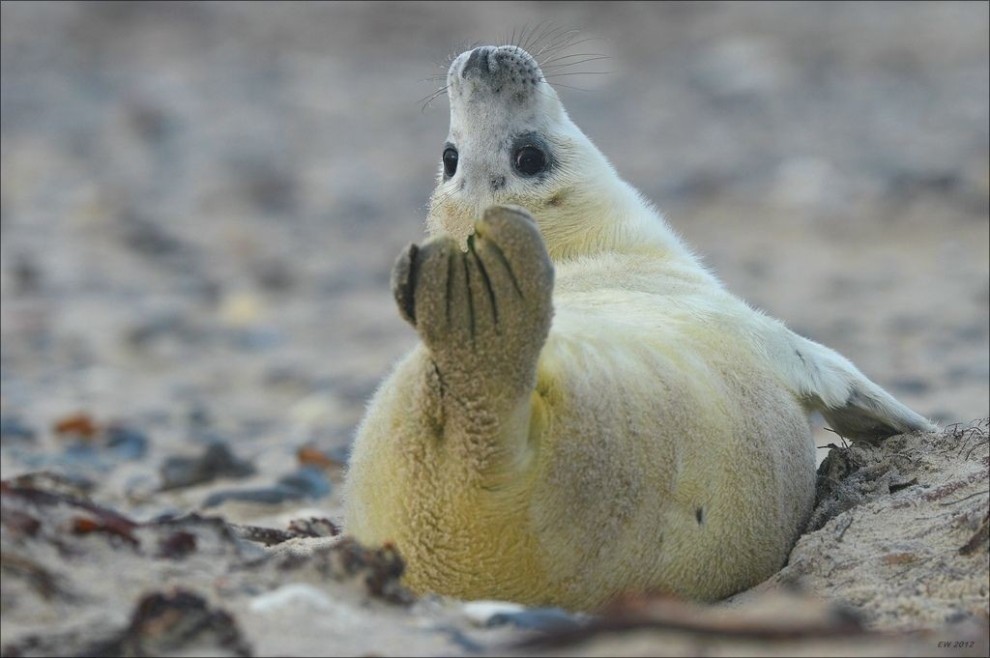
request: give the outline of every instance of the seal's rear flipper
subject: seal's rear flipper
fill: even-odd
[[[860,372],[851,362],[828,348],[790,332],[790,358],[785,358],[785,375],[791,382],[800,398],[809,408],[820,412],[831,427],[841,436],[854,440],[877,440],[893,435],[918,431],[934,431],[935,425],[899,402]]]

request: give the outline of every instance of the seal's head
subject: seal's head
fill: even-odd
[[[579,201],[576,190],[589,191],[602,176],[613,180],[616,175],[607,161],[568,117],[554,89],[546,81],[537,61],[520,47],[511,45],[478,47],[455,57],[446,77],[450,106],[450,131],[443,149],[437,186],[432,197],[428,227],[432,234],[445,233],[465,242],[484,209],[494,204],[512,204],[525,207],[535,216],[554,256],[553,228],[568,225],[560,216],[574,213],[574,207]]]

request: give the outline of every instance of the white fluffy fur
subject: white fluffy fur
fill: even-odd
[[[727,292],[689,251],[647,201],[625,182],[568,116],[548,84],[509,84],[508,72],[536,64],[514,46],[487,51],[488,77],[462,75],[469,52],[459,56],[450,69],[451,135],[461,155],[457,175],[438,182],[427,224],[435,238],[404,256],[396,270],[397,297],[424,340],[382,383],[359,430],[348,473],[346,530],[366,543],[394,542],[408,561],[407,584],[419,591],[588,609],[626,590],[664,590],[699,599],[718,599],[761,581],[781,567],[814,502],[814,453],[807,413],[819,409],[841,435],[863,440],[932,427],[930,423],[894,400],[836,352],[801,337]],[[450,303],[451,286],[418,262],[446,258],[476,230],[477,249],[505,246],[510,266],[537,283],[526,307],[469,350],[464,341],[433,327],[432,310]],[[548,144],[556,163],[549,176],[536,182],[513,174],[506,136],[536,133]],[[479,221],[485,207],[510,203],[524,207],[535,218],[540,233],[530,235],[520,216],[497,209]],[[534,346],[532,366],[502,367]],[[554,314],[548,331],[523,320]],[[491,304],[512,296],[496,280]],[[540,279],[546,253],[553,264],[552,278]],[[538,302],[542,288],[553,304]]]

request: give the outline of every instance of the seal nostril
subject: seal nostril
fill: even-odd
[[[489,47],[479,47],[472,51],[461,71],[461,77],[466,78],[470,70],[477,70],[481,76],[485,76],[491,72],[488,61]]]

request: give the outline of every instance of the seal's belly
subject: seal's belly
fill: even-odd
[[[473,477],[443,435],[443,418],[429,382],[432,366],[424,354],[410,356],[383,386],[368,415],[377,421],[361,429],[348,478],[348,531],[367,543],[394,542],[407,561],[406,583],[416,592],[435,592],[463,598],[499,598],[530,604],[590,609],[627,590],[665,590],[696,599],[718,599],[763,580],[781,566],[812,504],[815,455],[804,410],[744,348],[712,326],[700,326],[688,317],[630,316],[595,317],[594,306],[574,309],[561,304],[539,362],[528,439],[533,457],[495,483]]]
[[[485,491],[466,495],[462,492],[459,503],[430,510],[435,522],[430,528],[420,524],[410,528],[396,544],[408,563],[404,583],[418,593],[435,592],[466,599],[493,599],[514,601],[534,605],[551,604],[555,598],[545,589],[548,582],[546,569],[525,515],[526,503],[520,500],[518,508],[503,501],[493,501]],[[424,504],[432,504],[428,499],[423,499]]]
[[[593,308],[560,308],[542,356],[537,390],[550,401],[555,411],[543,447],[542,473],[534,490],[531,516],[543,546],[555,547],[549,579],[566,583],[572,574],[581,574],[580,582],[571,584],[571,596],[582,608],[600,604],[611,594],[648,587],[706,600],[723,597],[765,579],[782,565],[812,505],[814,485],[814,449],[805,411],[794,397],[742,342],[719,329],[716,321],[704,326],[688,317],[650,317],[641,304],[635,323],[628,314],[617,322],[594,314]]]

